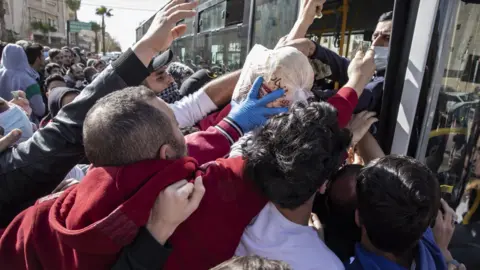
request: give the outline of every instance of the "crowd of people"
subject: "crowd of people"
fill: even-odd
[[[184,64],[172,61],[175,57],[169,48],[172,42],[186,32],[186,26],[176,22],[195,16],[196,1],[173,0],[158,13],[145,36],[113,63],[106,63],[77,48],[52,49],[24,41],[3,45],[0,74],[0,124],[3,133],[0,142],[0,269],[278,269],[429,269],[467,269],[452,256],[449,247],[456,221],[455,211],[442,199],[437,177],[427,166],[409,157],[385,155],[377,142],[373,128],[381,99],[392,23],[392,11],[380,16],[371,49],[358,51],[354,59],[346,59],[306,38],[307,31],[326,0],[307,0],[290,32],[272,50],[256,45],[243,68],[217,78],[207,69],[195,71]],[[329,66],[330,76],[342,86],[339,90],[328,90],[315,67],[315,60]]]

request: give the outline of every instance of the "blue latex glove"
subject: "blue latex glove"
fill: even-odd
[[[283,89],[279,89],[270,93],[259,99],[258,98],[260,88],[263,82],[263,77],[258,77],[255,81],[246,99],[239,104],[235,102],[231,103],[232,108],[227,117],[233,120],[242,130],[245,133],[250,131],[257,127],[265,124],[268,118],[267,117],[287,112],[288,108],[284,107],[278,108],[268,108],[265,106],[283,96],[285,92]]]

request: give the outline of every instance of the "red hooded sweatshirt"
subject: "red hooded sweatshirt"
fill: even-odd
[[[179,226],[169,240],[174,248],[164,269],[208,269],[228,259],[233,255],[245,228],[266,204],[267,200],[261,196],[252,182],[243,177],[243,161],[241,157],[230,159],[221,159],[199,167],[197,161],[190,156],[176,161],[160,160],[143,161],[129,166],[98,168],[91,169],[81,183],[63,192],[41,199],[34,205],[17,216],[8,227],[0,239],[0,264],[3,269],[110,269],[119,255],[122,248],[132,242],[139,228],[146,225],[152,207],[160,191],[169,185],[181,179],[193,180],[195,176],[202,175],[206,192],[198,209],[183,223]],[[339,111],[339,118],[350,118],[357,101],[357,96],[351,94],[337,100],[339,106],[347,110]]]

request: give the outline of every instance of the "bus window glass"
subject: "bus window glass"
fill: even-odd
[[[254,44],[260,44],[268,48],[274,48],[280,38],[288,34],[296,20],[297,14],[298,0],[257,0],[255,8],[254,33]]]
[[[178,22],[177,25],[181,24],[185,24],[187,27],[187,29],[184,35],[182,36],[186,36],[194,34],[194,18],[188,18]]]
[[[432,171],[436,172],[440,183],[443,187],[444,196],[454,201],[458,201],[467,183],[473,179],[480,177],[480,157],[477,158],[476,150],[480,145],[479,137],[480,127],[480,59],[480,4],[466,4],[461,2],[456,14],[455,25],[441,84],[436,86],[440,91],[425,156],[425,162]],[[466,210],[468,196],[464,197],[457,210],[461,219]],[[465,192],[465,196],[470,193]]]
[[[194,55],[192,54],[193,44],[193,38],[191,37],[185,37],[180,39],[179,39],[172,43],[172,47],[171,48],[174,54],[174,61],[183,62],[181,63],[189,64],[189,60],[193,59]]]
[[[197,35],[196,40],[195,56],[194,61],[195,69],[203,68],[207,68],[218,74],[222,74],[236,70],[242,67],[246,52],[246,39],[239,36],[239,30],[236,28],[216,32],[212,32],[207,34]]]
[[[208,8],[204,10],[199,13],[199,26],[198,30],[199,33],[211,30],[219,29],[225,27],[226,5],[226,1],[218,4],[214,6]]]

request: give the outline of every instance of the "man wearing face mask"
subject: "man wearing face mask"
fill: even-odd
[[[149,66],[149,69],[151,73],[150,76],[146,78],[143,84],[152,90],[156,93],[158,97],[162,98],[165,102],[169,103],[173,103],[181,99],[182,97],[179,92],[179,88],[173,77],[167,72],[168,65],[172,61],[173,57],[173,52],[170,50],[168,50],[163,53],[155,57],[151,62]]]
[[[359,101],[354,113],[358,113],[365,110],[372,111],[379,113],[381,108],[381,100],[382,96],[385,72],[387,67],[389,51],[389,44],[392,27],[393,12],[391,11],[381,15],[372,38],[372,46],[374,47],[375,55],[376,72],[369,84],[365,88],[362,95],[359,97]],[[348,79],[347,71],[350,60],[340,56],[334,52],[317,44],[313,58],[317,59],[330,66],[332,72],[331,79],[340,83],[343,86]]]

